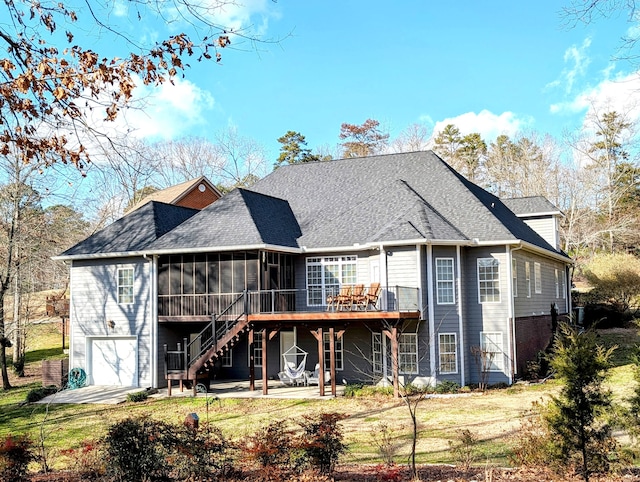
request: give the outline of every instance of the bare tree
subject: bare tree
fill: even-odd
[[[393,142],[391,147],[394,152],[409,152],[422,151],[427,149],[430,133],[425,125],[417,123],[413,123],[403,130]]]

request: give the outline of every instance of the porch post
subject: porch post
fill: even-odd
[[[263,335],[262,348],[262,395],[268,395],[268,385],[267,364],[267,353],[268,339],[271,338],[267,336],[267,332],[266,328]]]
[[[394,398],[399,398],[399,352],[398,345],[397,326],[393,326],[391,329],[391,338],[392,360],[393,378]]]
[[[391,344],[392,375],[393,379],[394,397],[399,399],[399,358],[398,339],[397,328],[398,327],[394,326],[390,328],[383,330],[383,334],[390,340]]]
[[[334,328],[332,325],[329,329],[330,347],[330,363],[331,385],[331,391],[333,396],[336,397],[336,381],[335,358],[335,335]]]
[[[319,376],[319,381],[318,379],[319,387],[319,392],[320,396],[324,396],[324,372],[325,374],[324,365],[324,356],[323,335],[323,331],[321,327],[317,331],[318,350]]]
[[[248,333],[249,357],[249,383],[250,381],[249,389],[254,392],[255,389],[255,371],[254,348],[254,330],[253,326],[251,326]]]

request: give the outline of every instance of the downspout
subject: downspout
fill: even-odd
[[[460,357],[460,385],[464,387],[466,385],[465,374],[466,367],[465,362],[465,339],[464,335],[463,314],[462,292],[461,283],[461,249],[460,245],[456,245],[456,252],[457,278],[456,287],[458,295],[457,298],[459,325],[459,335]]]
[[[435,339],[436,341],[435,330],[435,324],[433,283],[433,272],[432,268],[433,260],[433,252],[432,245],[428,244],[427,247],[427,290],[429,303],[428,304],[429,336],[430,373],[430,377],[435,386],[436,376]]]
[[[73,327],[75,323],[73,319],[72,313],[74,313],[73,295],[74,291],[73,286],[73,261],[70,261],[69,272],[69,318],[68,323],[69,329],[68,334],[69,350],[69,368],[77,366],[75,362],[74,349],[74,332]],[[86,353],[85,351],[85,369],[86,367]],[[64,351],[64,345],[63,348]]]
[[[516,347],[515,322],[515,300],[513,290],[513,275],[512,270],[513,256],[513,252],[522,249],[522,245],[519,245],[510,249],[507,245],[507,258],[508,280],[509,309],[510,329],[511,335],[510,340],[511,368],[509,384],[512,384],[516,374],[517,374],[516,362],[517,356]]]

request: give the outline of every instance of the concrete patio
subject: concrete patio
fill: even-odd
[[[268,395],[262,395],[262,381],[256,381],[256,391],[249,390],[249,381],[230,381],[212,382],[208,393],[197,393],[195,397],[224,398],[310,399],[332,399],[330,384],[325,386],[325,397],[320,396],[318,386],[287,386],[278,381],[269,381]],[[35,403],[72,404],[117,404],[125,402],[128,394],[143,391],[144,387],[89,386],[88,386],[76,389],[67,389],[46,397]],[[193,391],[189,388],[181,392],[178,388],[174,386],[171,398],[186,397],[193,397]],[[168,398],[167,388],[163,388],[149,398]],[[344,395],[344,385],[337,385],[336,390],[338,398]]]

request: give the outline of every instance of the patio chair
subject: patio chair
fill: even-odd
[[[339,293],[334,296],[329,296],[327,299],[327,310],[331,309],[334,311],[338,311],[344,306],[351,305],[351,296],[352,286],[346,285],[341,287]]]
[[[307,381],[308,385],[319,385],[319,379],[320,365],[316,363],[315,368],[313,373],[307,377]],[[330,371],[325,371],[324,378],[324,383],[327,384],[331,381],[331,375]]]
[[[354,286],[351,296],[351,309],[355,309],[358,310],[359,308],[366,309],[366,298],[364,286],[363,284],[358,284]]]
[[[377,304],[378,300],[381,291],[381,287],[380,283],[372,283],[366,294],[365,310],[368,310],[369,306],[372,306],[374,310],[378,311]]]

